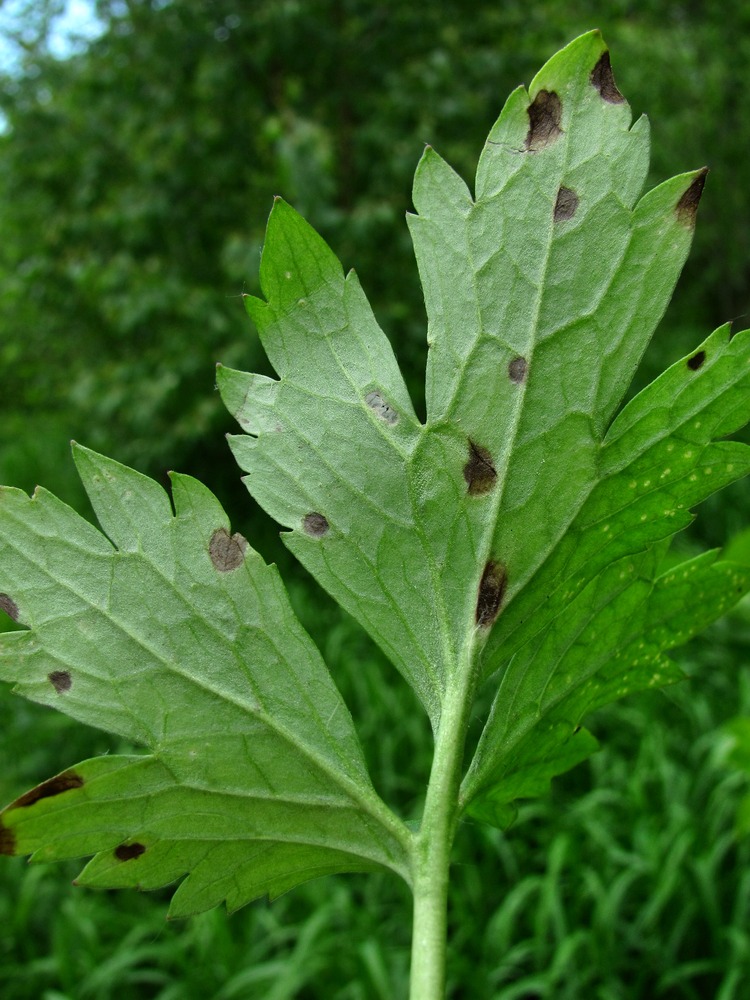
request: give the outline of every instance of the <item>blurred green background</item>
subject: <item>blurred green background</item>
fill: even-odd
[[[444,0],[423,5],[355,0],[110,0],[76,4],[83,38],[59,40],[63,0],[6,0],[0,7],[4,57],[0,75],[0,482],[31,490],[39,482],[85,513],[88,509],[68,454],[71,437],[162,480],[171,468],[196,475],[213,488],[252,545],[281,565],[298,612],[321,647],[353,711],[380,791],[408,813],[418,799],[431,752],[425,725],[398,677],[353,623],[312,586],[278,543],[278,531],[247,496],[222,436],[233,428],[214,390],[214,362],[257,371],[269,370],[242,304],[242,292],[256,292],[260,249],[273,195],[281,194],[305,215],[360,278],[397,353],[419,407],[426,351],[424,306],[404,220],[414,168],[427,141],[470,180],[482,144],[508,93],[576,34],[598,26],[610,46],[617,81],[637,116],[647,111],[652,123],[652,184],[707,163],[711,168],[690,261],[637,378],[642,385],[728,319],[747,327],[750,308],[750,129],[750,7],[742,0],[713,5],[686,2],[530,3]],[[679,655],[692,679],[678,689],[626,701],[592,720],[605,751],[555,783],[551,797],[525,806],[509,835],[476,826],[459,836],[451,913],[450,996],[479,998],[744,998],[750,995],[750,847],[735,831],[735,815],[748,781],[726,764],[725,720],[750,710],[750,608],[746,604]],[[28,867],[19,858],[0,864],[0,994],[5,1000],[110,998],[390,1000],[405,994],[411,915],[406,890],[383,877],[339,878],[311,884],[272,904],[257,903],[230,918],[221,910],[176,926],[164,924],[167,894],[92,893],[69,886],[78,866]],[[118,742],[23,701],[0,692],[0,798],[4,801],[84,756],[119,748]],[[746,482],[706,502],[682,549],[720,545],[750,523]]]

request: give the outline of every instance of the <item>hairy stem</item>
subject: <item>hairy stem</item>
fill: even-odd
[[[465,741],[476,682],[475,655],[476,647],[473,640],[447,692],[436,741],[435,751],[422,821],[415,845],[413,875],[414,908],[410,990],[410,1000],[443,1000],[445,989],[445,962],[447,942],[447,907],[451,850],[459,814],[459,793]]]

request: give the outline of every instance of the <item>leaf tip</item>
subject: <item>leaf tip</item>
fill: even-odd
[[[609,49],[604,50],[590,74],[590,81],[601,97],[606,103],[615,104],[625,103],[625,98],[617,87],[612,69]]]
[[[701,199],[707,175],[709,171],[708,167],[703,167],[693,175],[693,179],[676,204],[675,209],[678,221],[683,225],[689,228],[694,228],[699,204]]]

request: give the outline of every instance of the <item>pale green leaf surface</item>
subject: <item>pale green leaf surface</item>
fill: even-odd
[[[295,618],[275,567],[267,566],[240,535],[232,535],[226,515],[210,492],[190,477],[172,475],[174,515],[166,492],[146,477],[78,446],[74,452],[82,480],[108,539],[53,496],[40,490],[31,498],[13,488],[0,490],[0,589],[15,602],[18,620],[31,630],[5,634],[0,642],[0,676],[27,697],[146,746],[152,754],[141,758],[104,758],[75,766],[75,788],[55,778],[2,812],[0,838],[5,853],[31,853],[41,859],[99,854],[83,877],[101,884],[142,884],[162,884],[190,872],[174,900],[177,912],[226,899],[234,907],[262,892],[276,893],[318,872],[385,866],[404,874],[406,831],[374,793],[351,719],[316,648]],[[147,849],[137,858],[118,859],[113,850],[134,841]]]
[[[493,708],[462,788],[462,804],[476,816],[506,823],[516,798],[538,793],[551,778],[590,753],[596,742],[579,727],[586,713],[625,694],[678,680],[682,674],[663,652],[693,633],[679,612],[687,607],[696,628],[722,613],[750,584],[743,570],[713,558],[689,568],[701,587],[688,593],[675,575],[662,579],[659,570],[669,537],[689,523],[693,505],[750,470],[750,448],[724,439],[750,418],[750,333],[720,328],[694,353],[677,363],[615,415],[687,255],[706,170],[679,175],[639,198],[648,167],[648,125],[643,117],[631,127],[630,108],[617,90],[601,35],[592,31],[554,57],[529,86],[513,92],[489,137],[478,166],[475,195],[433,149],[427,148],[416,171],[411,229],[428,315],[427,423],[416,422],[385,340],[364,308],[358,318],[346,304],[353,294],[328,249],[290,208],[277,202],[270,218],[261,271],[263,295],[248,305],[280,380],[219,369],[219,385],[225,400],[247,434],[231,441],[253,496],[290,531],[282,536],[308,570],[369,630],[421,697],[437,729],[447,692],[465,670],[476,669],[498,687]],[[309,531],[311,511],[324,529]]]
[[[508,607],[488,639],[484,660],[485,674],[497,669],[533,634],[543,629],[600,570],[613,561],[638,552],[685,527],[692,519],[691,508],[717,490],[750,472],[750,446],[737,442],[716,439],[741,428],[750,418],[750,331],[743,331],[731,338],[728,325],[716,330],[697,350],[674,365],[638,395],[622,410],[607,432],[599,456],[600,479],[587,498],[564,537],[547,558],[528,587]]]
[[[481,678],[495,689],[493,705],[462,786],[460,807],[476,818],[506,826],[519,798],[540,794],[552,778],[592,753],[597,743],[579,724],[593,710],[624,695],[675,681],[681,672],[664,653],[715,618],[750,588],[750,569],[709,554],[662,573],[669,538],[689,522],[693,505],[750,469],[750,448],[724,439],[750,418],[750,333],[721,329],[616,413],[687,255],[706,171],[683,174],[640,196],[648,168],[648,123],[636,121],[616,88],[601,35],[593,31],[572,43],[510,97],[480,157],[474,193],[429,146],[417,169],[410,227],[425,295],[428,323],[427,420],[417,419],[394,354],[357,280],[291,206],[276,199],[260,263],[262,298],[245,299],[278,378],[218,368],[218,388],[244,432],[229,441],[254,497],[285,529],[283,540],[306,568],[377,641],[421,699],[439,738],[462,718]],[[27,794],[0,813],[0,849],[41,860],[95,854],[80,879],[90,885],[157,887],[181,878],[171,910],[180,916],[226,901],[230,909],[324,873],[387,867],[410,879],[413,839],[373,791],[351,719],[315,647],[296,620],[277,574],[232,530],[214,497],[189,477],[173,476],[174,513],[162,487],[118,464],[77,447],[76,460],[104,534],[46,493],[0,492],[0,604],[31,629],[0,637],[0,675],[25,695],[148,747],[148,755],[86,760]]]
[[[568,605],[566,612],[519,650],[504,671],[476,754],[462,787],[462,801],[472,814],[486,819],[490,808],[538,794],[539,780],[567,770],[570,740],[578,733],[581,720],[592,711],[630,693],[679,681],[683,673],[664,653],[702,631],[750,589],[750,567],[717,558],[717,552],[708,552],[659,574],[659,546],[636,558],[622,560],[605,569]]]
[[[630,110],[612,83],[606,47],[597,31],[574,41],[546,65],[529,88],[512,94],[487,142],[478,167],[475,197],[434,150],[427,148],[417,170],[413,192],[417,215],[409,217],[428,313],[427,423],[417,422],[387,340],[377,327],[354,274],[346,278],[324,242],[285,203],[277,201],[270,217],[261,268],[262,299],[247,301],[279,381],[219,368],[219,388],[246,433],[230,441],[254,498],[289,531],[281,537],[312,574],[372,634],[419,695],[437,729],[446,690],[491,634],[485,672],[497,669],[505,658],[503,621],[519,598],[537,610],[545,586],[534,579],[555,556],[602,477],[602,445],[608,426],[671,293],[690,244],[704,170],[674,178],[637,200],[648,168],[648,129],[644,118],[631,128]],[[496,606],[479,610],[487,565],[493,565]],[[497,641],[487,626],[501,609]],[[598,568],[626,554],[613,548]]]

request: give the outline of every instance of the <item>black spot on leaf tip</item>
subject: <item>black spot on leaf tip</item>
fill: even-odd
[[[114,850],[114,854],[117,859],[124,862],[141,856],[145,852],[146,848],[143,844],[137,842],[130,844],[121,844]]]
[[[607,49],[600,57],[590,76],[591,82],[604,101],[614,104],[624,103],[625,99],[617,87],[611,66],[610,54]]]
[[[19,608],[9,595],[0,592],[0,609],[6,613],[12,620],[17,622],[19,617]]]
[[[16,837],[14,831],[5,827],[0,820],[0,855],[13,856],[16,852]]]
[[[322,537],[328,533],[329,529],[329,523],[325,516],[318,512],[310,512],[303,518],[303,527],[306,533],[317,538]]]
[[[504,565],[490,560],[486,565],[479,585],[475,616],[476,625],[483,627],[489,627],[494,623],[498,616],[507,584],[507,575]]]
[[[698,208],[704,187],[708,169],[704,168],[695,178],[680,198],[675,208],[678,221],[689,228],[694,228]]]
[[[42,799],[55,796],[70,790],[82,787],[84,783],[83,778],[71,771],[66,771],[42,783],[20,797],[12,804],[13,808],[23,808],[31,806]]]
[[[223,526],[214,532],[209,543],[209,554],[213,565],[219,572],[229,572],[239,567],[243,563],[248,542],[239,532],[231,536]]]
[[[497,474],[490,452],[485,448],[468,439],[469,457],[463,469],[463,475],[468,487],[468,493],[472,496],[479,496],[487,493],[495,486]]]
[[[555,142],[563,132],[560,126],[562,114],[562,106],[559,96],[553,91],[541,90],[527,109],[529,120],[529,128],[525,142],[526,151],[536,152],[541,150]]]
[[[72,686],[72,681],[70,673],[67,671],[54,671],[48,674],[48,679],[55,689],[58,694],[64,693],[70,690]]]
[[[565,221],[574,217],[578,207],[579,199],[575,191],[567,187],[561,186],[558,191],[553,217],[555,222]]]
[[[686,364],[689,369],[693,371],[696,371],[701,368],[706,358],[706,354],[705,351],[701,350],[687,360]]]
[[[510,381],[516,384],[520,384],[524,382],[527,376],[528,364],[525,358],[518,356],[510,361],[508,367],[508,374]]]

